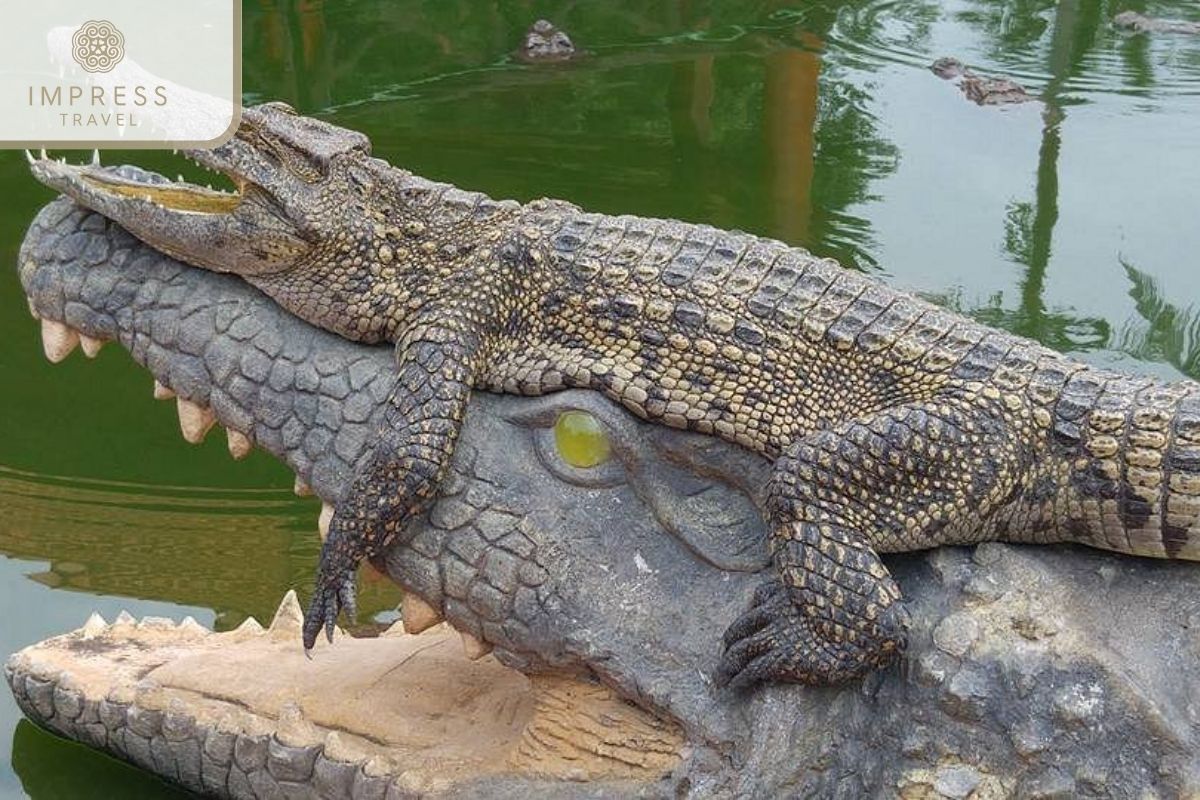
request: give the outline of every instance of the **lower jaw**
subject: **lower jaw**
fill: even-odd
[[[4,674],[23,712],[46,729],[113,754],[196,791],[237,797],[236,785],[323,788],[339,783],[346,791],[332,796],[383,796],[389,786],[425,796],[483,791],[490,785],[520,777],[548,788],[564,780],[641,785],[659,780],[678,764],[683,735],[678,730],[618,698],[607,687],[568,676],[525,676],[488,658],[472,662],[462,654],[453,631],[441,624],[419,634],[407,634],[399,623],[375,639],[336,637],[332,646],[320,642],[309,661],[299,645],[300,610],[294,594],[288,593],[267,630],[251,619],[233,631],[216,634],[191,620],[121,617],[110,625],[95,614],[81,629],[23,649],[7,661]]]

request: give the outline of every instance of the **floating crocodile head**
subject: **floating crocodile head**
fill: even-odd
[[[968,99],[982,106],[994,106],[1025,103],[1038,99],[1020,85],[1011,79],[1000,77],[989,77],[976,74],[957,58],[951,57],[940,57],[930,65],[930,69],[934,74],[943,79],[957,82],[960,89]]]
[[[577,54],[575,46],[568,34],[546,19],[539,19],[532,24],[526,32],[520,47],[516,54],[519,59],[531,63],[560,62],[574,58]]]

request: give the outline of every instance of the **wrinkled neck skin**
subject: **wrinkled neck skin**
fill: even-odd
[[[300,319],[346,338],[369,344],[398,341],[406,328],[449,293],[470,291],[467,275],[487,253],[480,250],[490,241],[498,241],[514,222],[521,206],[512,201],[498,202],[478,193],[466,192],[415,175],[372,158],[357,175],[371,187],[364,195],[344,197],[344,205],[321,214],[323,229],[314,247],[283,270],[243,277]]]

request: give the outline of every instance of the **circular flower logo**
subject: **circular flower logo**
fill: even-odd
[[[93,20],[83,23],[72,36],[72,54],[75,61],[85,70],[92,73],[108,72],[124,58],[124,36],[112,23],[105,20]]]

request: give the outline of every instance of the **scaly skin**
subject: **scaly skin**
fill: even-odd
[[[536,395],[576,386],[602,392],[646,420],[728,439],[774,462],[767,513],[777,577],[760,588],[752,608],[729,628],[719,678],[738,688],[763,680],[838,683],[890,662],[904,648],[907,619],[896,585],[877,554],[984,540],[1072,541],[1137,555],[1197,559],[1194,531],[1200,517],[1200,387],[1190,382],[1164,384],[1102,371],[917,300],[779,242],[672,221],[588,214],[562,201],[501,202],[426,181],[369,156],[365,138],[273,104],[247,110],[237,139],[215,151],[190,155],[234,177],[241,196],[228,201],[183,184],[164,190],[41,159],[32,166],[37,178],[120,223],[146,243],[201,267],[238,273],[302,319],[355,340],[396,342],[397,378],[375,449],[335,511],[304,630],[306,647],[345,610],[353,612],[353,574],[362,558],[373,558],[431,503],[447,468],[469,393],[474,389]]]

